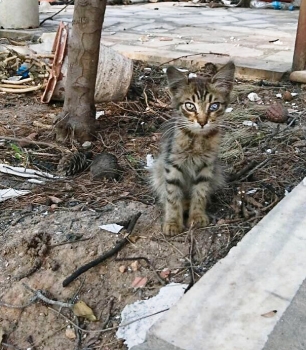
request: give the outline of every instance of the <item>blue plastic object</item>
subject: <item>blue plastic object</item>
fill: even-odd
[[[16,75],[20,75],[24,78],[28,78],[29,76],[29,69],[28,64],[24,63],[19,67],[19,68],[16,73],[18,74]]]

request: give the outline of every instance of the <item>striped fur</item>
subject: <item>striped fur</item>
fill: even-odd
[[[229,62],[212,76],[206,76],[189,79],[174,67],[168,67],[167,72],[168,84],[172,97],[172,101],[175,112],[172,119],[164,125],[160,154],[153,165],[151,175],[151,184],[160,201],[164,208],[164,217],[163,232],[168,235],[175,235],[182,232],[184,226],[183,219],[184,212],[188,213],[188,225],[200,227],[208,225],[209,221],[206,211],[207,202],[212,192],[223,184],[223,178],[218,161],[218,154],[220,139],[220,134],[218,126],[218,118],[224,113],[229,101],[229,97],[233,84],[235,67],[233,62]]]

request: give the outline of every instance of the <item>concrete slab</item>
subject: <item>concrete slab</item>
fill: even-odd
[[[162,2],[158,3],[137,4],[126,6],[107,6],[102,42],[117,49],[122,53],[134,59],[145,60],[159,64],[168,60],[191,54],[206,53],[202,56],[188,57],[174,61],[176,64],[190,66],[196,62],[197,67],[202,66],[209,61],[217,63],[222,63],[229,59],[229,55],[238,65],[238,77],[251,79],[255,78],[273,80],[279,80],[291,69],[298,15],[298,11],[279,11],[264,9],[230,8],[217,8],[213,9],[182,2]],[[0,36],[8,36],[15,39],[21,35],[36,36],[45,31],[56,31],[59,21],[64,20],[71,23],[74,6],[69,6],[66,10],[55,17],[53,21],[46,21],[42,27],[37,29],[24,31],[0,30]],[[42,20],[59,10],[62,6],[51,6],[51,12],[39,14]],[[173,38],[173,42],[161,42],[160,37],[169,36]],[[210,54],[210,51],[225,55],[222,61],[218,55]],[[148,36],[148,41],[140,42],[139,37]],[[120,44],[134,48],[125,50]],[[278,39],[280,45],[269,42]],[[163,50],[158,53],[156,51],[160,46]]]
[[[305,349],[306,339],[306,286],[303,282],[306,276],[306,259],[302,258],[306,250],[306,215],[306,184],[304,180],[263,219],[232,250],[209,271],[200,280],[193,288],[150,329],[147,338],[147,344],[132,349],[135,350],[160,350],[165,349],[208,350],[282,350]]]

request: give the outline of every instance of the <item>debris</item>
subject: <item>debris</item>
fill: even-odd
[[[107,231],[114,233],[116,233],[116,234],[120,232],[120,231],[123,227],[123,226],[116,224],[104,224],[106,225],[102,225],[98,227],[100,228]]]
[[[127,268],[125,265],[123,265],[119,266],[119,270],[118,268],[119,272],[123,273],[126,272]]]
[[[99,111],[95,113],[97,114],[96,115],[95,119],[98,120],[100,117],[105,115],[105,111]]]
[[[253,93],[249,93],[247,97],[248,97],[249,100],[253,102],[257,102],[261,101],[261,99],[256,93],[252,92]]]
[[[132,287],[136,289],[145,287],[146,284],[148,280],[147,277],[136,277],[132,283],[131,287]]]
[[[197,76],[197,74],[195,73],[189,73],[188,77],[189,79],[194,78],[198,77]]]
[[[16,197],[22,196],[27,194],[31,192],[32,191],[26,190],[16,190],[12,188],[8,188],[6,189],[0,189],[0,202],[2,202],[9,199]]]
[[[135,261],[131,263],[131,267],[132,271],[136,272],[137,271],[139,270],[140,265],[138,260]]]
[[[227,109],[226,107],[225,113],[229,113],[233,111],[233,108],[232,107],[228,107]]]
[[[125,339],[125,343],[130,350],[133,346],[143,343],[145,340],[147,331],[155,322],[163,316],[164,312],[177,303],[184,294],[185,289],[187,288],[187,284],[171,283],[166,286],[161,288],[157,295],[147,300],[141,300],[129,305],[125,306],[121,314],[121,324],[116,334],[117,338]],[[130,324],[127,323],[137,319],[137,321]],[[127,327],[123,325],[128,324]]]
[[[279,103],[277,103],[269,106],[266,111],[266,115],[267,119],[273,122],[279,123],[283,123],[287,121],[288,117],[288,110]]]
[[[257,129],[258,129],[258,125],[254,122],[250,121],[243,121],[243,123],[242,124],[246,126],[255,127]]]
[[[92,322],[95,321],[97,321],[97,319],[93,312],[91,308],[86,305],[86,303],[80,300],[77,303],[73,305],[72,309],[75,315],[81,317],[83,317]]]
[[[115,179],[117,180],[119,178],[120,170],[118,163],[117,157],[110,153],[105,152],[98,154],[93,160],[90,169],[92,180],[98,180],[106,178],[107,179]]]
[[[153,156],[152,154],[148,154],[146,157],[147,166],[146,164],[145,169],[149,169],[153,166],[154,160]]]
[[[160,273],[160,277],[164,279],[169,279],[170,273],[171,275],[171,270],[168,268],[164,268]]]
[[[277,93],[276,96],[278,98],[282,98],[282,94],[281,93]]]
[[[67,286],[79,276],[93,267],[96,266],[110,257],[121,250],[129,241],[128,239],[129,235],[131,235],[134,228],[138,220],[141,215],[141,212],[139,212],[133,216],[129,221],[126,231],[127,235],[126,234],[125,238],[120,241],[111,249],[94,260],[82,266],[71,274],[70,276],[66,278],[63,282],[63,287]]]
[[[53,179],[59,179],[60,177],[54,175],[49,173],[31,169],[29,169],[22,167],[16,167],[10,166],[6,164],[0,164],[0,172],[7,174],[9,174],[26,178],[30,179],[27,181],[31,182],[31,180],[40,179],[38,180],[43,182],[35,182],[38,183],[43,183],[46,181],[44,180]]]
[[[266,318],[270,318],[275,316],[277,312],[277,310],[272,310],[272,311],[262,314],[261,316]]]
[[[75,330],[73,329],[69,326],[68,326],[65,332],[65,336],[69,339],[75,339],[76,337]]]

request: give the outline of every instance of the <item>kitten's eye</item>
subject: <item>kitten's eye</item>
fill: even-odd
[[[211,112],[216,111],[219,109],[220,105],[220,103],[218,102],[214,103],[212,103],[209,107],[209,111],[213,111]]]
[[[193,103],[189,102],[186,102],[185,105],[186,110],[189,111],[196,111],[196,107]]]

